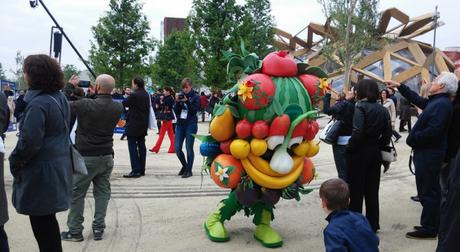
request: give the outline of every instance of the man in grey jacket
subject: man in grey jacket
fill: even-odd
[[[7,236],[4,230],[4,225],[8,220],[8,208],[6,195],[4,185],[4,157],[5,151],[3,139],[0,136],[0,251],[5,252],[9,251],[8,241]],[[6,98],[4,94],[0,92],[0,135],[4,133],[8,127],[9,121],[9,110]]]
[[[69,231],[61,233],[62,240],[69,241],[83,241],[82,230],[83,232],[83,225],[84,199],[91,182],[93,183],[93,192],[95,203],[95,208],[94,219],[92,225],[94,240],[101,240],[104,232],[106,211],[111,194],[110,183],[110,178],[114,164],[113,159],[114,155],[113,146],[113,131],[123,111],[123,105],[112,100],[111,93],[115,85],[115,79],[106,73],[97,77],[96,82],[97,95],[95,99],[84,99],[72,102],[70,106],[72,114],[76,115],[78,123],[76,133],[76,147],[84,158],[88,171],[88,175],[74,175],[72,198],[72,202],[68,215],[67,223]]]

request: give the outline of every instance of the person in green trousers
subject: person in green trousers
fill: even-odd
[[[123,111],[123,105],[112,100],[111,93],[115,85],[115,79],[109,75],[104,74],[97,77],[96,82],[96,90],[97,94],[95,99],[84,99],[72,102],[70,106],[72,114],[77,116],[76,147],[84,158],[88,173],[87,175],[75,174],[73,180],[73,186],[71,206],[68,215],[67,225],[69,229],[68,231],[61,233],[61,239],[67,241],[83,241],[84,239],[82,234],[84,217],[84,202],[87,191],[91,183],[93,184],[93,192],[95,203],[94,219],[92,225],[94,240],[102,240],[104,232],[106,211],[111,194],[110,179],[114,163],[113,138],[114,129]],[[71,79],[71,84],[78,85],[77,79],[74,84]]]

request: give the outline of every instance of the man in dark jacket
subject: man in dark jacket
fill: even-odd
[[[175,148],[176,154],[181,163],[182,167],[178,175],[184,178],[192,177],[192,170],[194,159],[194,152],[193,150],[194,138],[193,134],[197,134],[198,125],[197,113],[200,108],[200,98],[197,92],[192,89],[192,82],[190,78],[186,78],[182,80],[182,92],[176,95],[176,103],[174,107],[174,111],[177,117],[177,123],[175,135]],[[185,139],[186,144],[187,160],[185,157],[182,148]]]
[[[0,251],[5,252],[9,251],[8,241],[7,236],[4,230],[4,225],[8,220],[8,207],[5,189],[4,184],[4,158],[5,150],[4,143],[2,138],[0,138]],[[8,126],[9,120],[8,113],[9,115],[9,108],[7,104],[7,100],[6,96],[2,93],[0,93],[0,134],[3,134],[6,130]]]
[[[149,116],[150,96],[144,88],[144,82],[141,78],[137,77],[132,80],[132,86],[134,91],[130,95],[122,104],[129,109],[127,116],[127,122],[125,132],[127,137],[132,171],[128,174],[124,175],[125,178],[138,178],[145,175],[146,155],[145,136],[147,135]]]
[[[452,105],[448,95],[455,95],[457,88],[457,79],[454,73],[442,72],[432,83],[429,92],[430,94],[428,98],[423,98],[405,86],[393,81],[387,81],[387,84],[392,87],[397,87],[400,92],[405,98],[416,106],[423,110],[414,126],[410,132],[406,140],[407,144],[414,150],[414,163],[416,171],[416,182],[418,194],[423,208],[420,221],[421,226],[414,226],[415,231],[406,233],[406,238],[419,239],[435,239],[438,233],[440,217],[440,202],[441,196],[439,180],[440,171],[447,147],[447,134],[452,112]]]
[[[88,171],[88,175],[82,175],[78,174],[74,175],[71,207],[69,211],[67,223],[69,231],[61,233],[62,240],[71,241],[82,241],[84,202],[87,191],[92,181],[95,204],[94,218],[92,226],[94,239],[101,240],[105,227],[105,219],[107,207],[110,197],[110,178],[114,163],[113,159],[114,155],[113,146],[113,132],[123,110],[123,105],[112,100],[111,93],[115,85],[115,80],[109,75],[104,74],[97,77],[96,82],[96,86],[98,93],[95,99],[82,99],[71,103],[71,113],[77,117],[78,123],[76,134],[76,147],[84,158]]]

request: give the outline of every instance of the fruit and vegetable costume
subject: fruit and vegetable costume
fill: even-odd
[[[318,111],[313,108],[330,86],[327,82],[327,76],[321,69],[301,63],[297,64],[287,52],[279,51],[268,54],[261,62],[256,54],[246,52],[242,42],[242,55],[229,52],[223,53],[229,61],[228,68],[229,77],[238,76],[238,81],[220,103],[216,105],[210,125],[210,136],[195,136],[201,140],[200,153],[205,156],[204,167],[218,186],[232,189],[228,197],[220,202],[217,210],[209,215],[203,226],[210,240],[218,242],[228,241],[230,237],[223,223],[242,209],[247,216],[254,215],[253,223],[257,226],[253,237],[267,247],[280,247],[283,243],[281,236],[269,225],[274,218],[273,209],[280,198],[301,200],[299,193],[305,194],[311,191],[302,186],[312,181],[315,173],[314,166],[310,158],[319,152],[318,142],[313,141],[319,129],[317,121]]]

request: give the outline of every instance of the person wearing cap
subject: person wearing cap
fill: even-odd
[[[414,226],[414,231],[406,233],[406,238],[419,239],[436,239],[439,230],[441,193],[439,179],[441,168],[447,148],[447,135],[452,113],[452,104],[450,100],[450,95],[455,95],[458,87],[456,74],[448,72],[442,72],[438,77],[433,80],[429,89],[429,94],[428,98],[423,98],[406,86],[391,80],[386,82],[389,87],[396,87],[405,98],[413,104],[423,110],[408,136],[405,142],[413,149],[414,153],[413,159],[416,171],[416,184],[419,198],[423,208],[420,221],[421,226]]]

